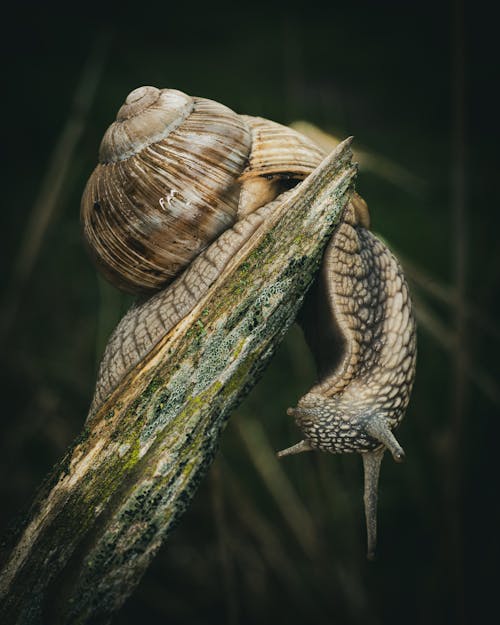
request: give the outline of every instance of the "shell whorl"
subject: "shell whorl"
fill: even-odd
[[[104,276],[116,286],[132,293],[152,292],[171,281],[204,248],[236,220],[240,190],[237,180],[247,164],[251,146],[251,133],[242,118],[225,106],[204,98],[193,98],[176,90],[142,87],[133,91],[119,111],[117,119],[106,132],[100,148],[100,161],[90,178],[83,194],[81,211],[84,233],[90,252]]]
[[[193,98],[179,91],[171,89],[160,89],[150,86],[143,86],[132,91],[127,97],[125,102],[119,110],[115,121],[107,130],[101,142],[99,153],[99,162],[103,164],[127,159],[139,152],[146,147],[165,138],[183,122],[193,109]]]
[[[303,179],[315,169],[326,156],[326,152],[306,137],[293,129],[260,117],[254,117],[243,115],[242,117],[252,130],[252,149],[247,167],[241,176],[241,180],[247,180],[256,176],[264,176],[271,177],[276,175],[285,176],[295,179]]]

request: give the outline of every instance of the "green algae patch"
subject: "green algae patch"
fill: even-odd
[[[244,261],[238,268],[239,273],[244,275],[247,274],[251,267],[251,265],[248,261]]]
[[[246,342],[246,338],[242,338],[238,343],[235,348],[233,352],[233,360],[236,360],[241,352]]]
[[[124,457],[125,461],[122,465],[122,471],[128,471],[134,467],[137,463],[139,459],[140,455],[140,450],[141,448],[139,440],[136,439],[133,445],[129,449]]]
[[[155,376],[151,381],[145,390],[145,392],[152,395],[154,393],[160,388],[164,385],[164,380],[159,376]]]
[[[243,388],[248,380],[249,374],[255,362],[260,357],[260,352],[255,352],[257,353],[250,354],[239,366],[236,372],[225,385],[223,390],[224,396],[228,398],[240,389]]]
[[[175,421],[181,423],[189,419],[207,404],[210,400],[214,398],[219,391],[223,386],[222,381],[218,380],[207,389],[198,395],[188,398],[185,406],[176,418]]]

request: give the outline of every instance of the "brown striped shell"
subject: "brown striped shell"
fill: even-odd
[[[249,213],[277,197],[281,192],[293,186],[313,171],[327,154],[305,136],[290,128],[260,117],[242,116],[251,130],[252,142],[252,148],[248,164],[240,177],[242,185],[239,212],[241,216]]]
[[[238,115],[228,108],[211,100],[189,96],[179,91],[146,86],[132,91],[119,111],[115,122],[108,128],[101,143],[98,165],[90,177],[82,196],[81,213],[84,235],[92,256],[104,276],[117,287],[132,293],[146,293],[155,291],[167,284],[177,275],[211,242],[238,219],[262,206],[313,171],[325,154],[310,141],[295,131],[267,120]]]

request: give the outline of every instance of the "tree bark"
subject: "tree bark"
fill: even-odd
[[[1,623],[51,623],[106,623],[135,588],[157,550],[189,504],[200,481],[214,457],[221,432],[231,411],[254,385],[293,321],[320,262],[322,251],[351,192],[355,172],[348,140],[339,146],[261,225],[190,313],[172,329],[142,362],[134,368],[87,423],[83,431],[43,484],[24,522],[8,541],[3,554],[4,567],[0,577]]]

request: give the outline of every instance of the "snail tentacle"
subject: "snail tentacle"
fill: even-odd
[[[307,440],[303,439],[298,443],[292,446],[281,451],[277,452],[277,457],[280,458],[289,455],[293,455],[313,450],[313,448]]]
[[[382,447],[373,451],[369,451],[362,454],[364,470],[364,500],[367,536],[367,558],[374,561],[377,541],[377,515],[378,493],[378,485],[381,463],[386,448]]]

